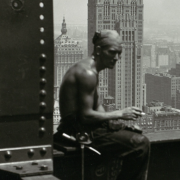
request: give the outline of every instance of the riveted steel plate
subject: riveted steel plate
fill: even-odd
[[[0,13],[1,11],[0,20],[0,135],[0,148],[5,148],[50,144],[52,143],[53,93],[54,93],[53,86],[53,66],[54,68],[53,59],[54,54],[53,49],[54,46],[53,41],[53,7],[52,0],[38,0],[34,1],[24,0],[0,0]],[[45,117],[45,121],[43,123],[40,119],[41,115]]]
[[[53,21],[52,0],[44,0],[43,2],[39,0],[35,1],[23,0],[1,0],[0,5],[0,10],[1,14],[0,19],[0,117],[7,116],[11,117],[17,115],[38,114],[40,109],[39,105],[41,100],[39,96],[40,88],[45,89],[47,93],[46,97],[44,99],[46,106],[45,113],[52,113],[53,103],[53,33]],[[47,82],[44,87],[40,87],[40,82],[41,78],[45,78]],[[41,72],[39,68],[42,66],[46,67],[46,72]],[[47,57],[40,59],[41,54],[45,54]]]

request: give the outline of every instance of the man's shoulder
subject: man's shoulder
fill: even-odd
[[[76,66],[72,67],[74,68],[74,72],[78,78],[84,77],[85,79],[85,77],[90,78],[94,78],[96,77],[96,73],[92,70],[90,63],[91,60],[90,59],[86,59],[81,61],[80,61],[74,65]]]
[[[91,67],[90,62],[91,60],[90,59],[86,59],[86,60],[81,61],[76,64],[73,68],[74,68],[74,73],[77,81],[80,83],[88,85],[95,85],[97,82],[97,73],[94,72]]]

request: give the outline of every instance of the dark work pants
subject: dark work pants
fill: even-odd
[[[122,157],[123,161],[123,164],[122,169],[119,175],[118,176],[117,180],[145,180],[146,175],[148,166],[150,148],[150,144],[148,139],[143,135],[129,131],[125,130],[121,130],[112,132],[110,132],[106,129],[102,128],[99,128],[92,132],[93,136],[93,142],[92,146],[97,149],[104,155],[107,157],[108,155],[112,155],[118,157]]]

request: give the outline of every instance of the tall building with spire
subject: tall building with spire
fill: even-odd
[[[67,35],[67,31],[65,19],[64,17],[63,20],[61,32],[62,34],[58,37],[55,40],[55,49],[54,47],[55,52],[54,52],[55,54],[54,73],[54,98],[56,99],[58,98],[59,90],[60,84],[61,86],[62,79],[68,69],[77,62],[83,59],[83,49],[79,42],[80,41],[75,40],[71,38]]]
[[[106,93],[111,96],[114,97],[117,110],[130,106],[136,106],[142,108],[143,99],[142,82],[142,54],[143,32],[143,0],[89,0],[88,3],[88,53],[92,52],[93,50],[92,38],[95,31],[99,31],[103,29],[115,29],[119,33],[122,38],[123,48],[122,58],[117,63],[113,70],[106,70],[101,77],[103,84],[105,88],[101,88],[101,83],[99,86],[101,95]],[[108,87],[108,91],[103,91]]]

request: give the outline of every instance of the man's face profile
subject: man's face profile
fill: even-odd
[[[97,38],[96,41],[95,46],[97,45],[99,53],[100,60],[104,68],[110,68],[110,69],[114,68],[114,67],[116,63],[121,57],[122,48],[121,45],[121,39],[119,35],[116,31],[108,30],[104,30],[99,33]]]
[[[122,48],[120,44],[119,43],[119,39],[109,39],[109,44],[106,46],[101,46],[101,52],[100,56],[101,60],[105,66],[106,68],[113,69],[116,63],[119,59],[121,59]]]

